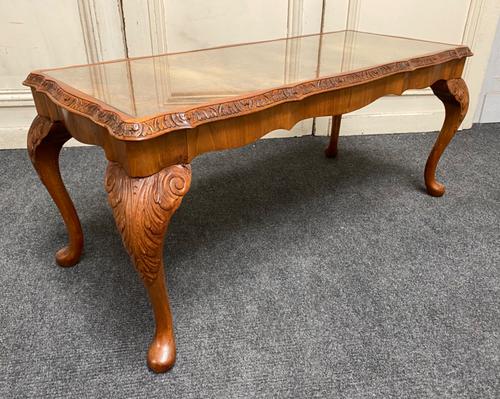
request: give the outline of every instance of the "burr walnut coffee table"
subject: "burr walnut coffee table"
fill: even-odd
[[[155,316],[156,330],[147,357],[149,367],[156,372],[165,372],[175,363],[176,352],[171,313],[166,289],[163,262],[163,241],[170,219],[189,190],[191,178],[191,162],[198,154],[243,146],[278,128],[288,129],[301,120],[319,116],[333,116],[330,144],[325,152],[328,157],[336,156],[341,115],[363,107],[383,96],[391,94],[401,95],[405,90],[430,87],[446,108],[444,124],[425,166],[425,184],[430,195],[441,196],[445,187],[435,180],[435,170],[440,157],[457,130],[468,109],[468,89],[461,77],[467,57],[472,55],[468,47],[350,31],[328,33],[164,55],[37,71],[30,74],[24,84],[31,87],[38,115],[34,120],[28,134],[28,152],[34,166],[61,213],[68,231],[69,244],[56,253],[56,262],[64,267],[76,265],[82,253],[83,237],[79,219],[61,178],[58,163],[59,150],[70,137],[102,147],[109,162],[105,178],[105,188],[123,243],[147,289]]]

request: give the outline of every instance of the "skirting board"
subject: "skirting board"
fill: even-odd
[[[367,115],[359,114],[346,114],[342,118],[340,135],[358,135],[391,134],[426,132],[440,131],[444,118],[444,112],[428,112],[426,113],[400,114],[371,114]],[[279,130],[269,133],[265,138],[297,137],[311,134],[311,130],[303,129],[300,122],[291,131]],[[315,118],[314,134],[317,136],[329,136],[331,127],[331,118],[327,117]],[[463,124],[460,129],[465,129],[472,127]]]
[[[385,113],[377,114],[361,114],[357,113],[344,115],[342,120],[341,129],[341,135],[386,134],[403,133],[426,132],[436,131],[440,129],[444,118],[444,111],[430,111],[428,112],[400,114],[402,113],[389,114]],[[26,148],[26,136],[29,126],[13,126],[11,127],[0,127],[0,149],[5,149]],[[313,130],[313,119],[298,122],[290,131],[284,130],[277,130],[269,133],[265,138],[274,138],[297,137],[311,134]],[[318,136],[327,136],[330,134],[331,118],[327,117],[315,118],[314,125],[314,133]],[[72,139],[65,145],[70,146],[82,146],[86,145]],[[470,128],[471,126],[462,125],[462,128]]]
[[[440,130],[444,120],[444,112],[427,112],[425,113],[391,114],[372,114],[366,115],[358,114],[354,115],[346,114],[342,118],[340,135],[389,134],[409,133],[422,132],[431,132]],[[331,118],[316,118],[315,131],[315,135],[320,136],[325,136],[330,135],[331,123]],[[472,127],[462,123],[461,130]]]
[[[4,128],[0,127],[0,149],[26,149],[27,132],[29,128],[28,126],[24,127],[20,127]],[[89,146],[86,144],[80,143],[74,139],[70,139],[64,146]]]
[[[491,123],[500,122],[500,92],[487,93],[484,99],[481,109],[479,123]]]

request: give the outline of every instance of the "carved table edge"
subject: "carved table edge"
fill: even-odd
[[[301,82],[272,89],[250,93],[228,100],[205,104],[183,111],[159,114],[143,119],[135,119],[88,95],[70,87],[45,74],[44,71],[35,71],[30,73],[23,84],[49,96],[54,103],[72,112],[88,117],[97,124],[105,127],[111,135],[120,140],[129,141],[138,141],[153,138],[172,131],[193,128],[205,123],[240,116],[263,110],[287,102],[298,101],[313,95],[366,83],[399,73],[409,72],[422,68],[434,66],[474,55],[467,46],[461,46],[456,48],[405,60],[388,63],[335,75]]]

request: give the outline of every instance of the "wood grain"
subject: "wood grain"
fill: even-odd
[[[119,164],[110,162],[106,171],[105,186],[117,226],[127,250],[137,271],[145,284],[154,310],[156,325],[156,331],[148,353],[148,364],[151,369],[157,372],[164,372],[174,365],[176,355],[172,319],[165,283],[163,260],[163,241],[170,219],[181,203],[183,197],[189,190],[191,179],[191,165],[173,165],[151,176],[142,178],[130,178]]]
[[[205,104],[181,111],[163,113],[152,117],[140,118],[134,118],[119,111],[108,105],[48,76],[42,71],[32,72],[23,83],[39,92],[45,93],[58,105],[68,110],[87,116],[96,123],[107,128],[110,135],[122,140],[135,140],[155,137],[175,130],[190,129],[203,124],[219,120],[236,117],[260,111],[283,103],[302,100],[310,96],[330,91],[370,82],[385,77],[426,67],[464,58],[473,55],[467,46],[458,46],[457,48],[423,56],[394,62],[307,81],[291,85],[285,85],[267,90],[250,93],[226,100]]]
[[[148,366],[156,372],[166,371],[174,364],[176,355],[174,334],[163,265],[163,242],[170,220],[190,187],[191,177],[190,162],[199,154],[242,146],[253,142],[273,130],[290,128],[301,120],[313,117],[333,115],[331,141],[325,152],[327,156],[336,156],[342,115],[361,108],[386,95],[401,95],[405,90],[431,87],[444,104],[446,115],[443,127],[431,152],[425,168],[425,184],[430,195],[438,196],[444,194],[444,186],[436,181],[435,173],[440,157],[464,118],[468,107],[468,93],[466,84],[461,78],[467,56],[471,55],[469,48],[459,46],[453,50],[383,65],[254,93],[173,113],[166,113],[143,119],[135,119],[38,72],[30,74],[25,83],[31,86],[38,115],[28,133],[28,152],[37,171],[60,210],[68,230],[71,243],[57,254],[57,262],[63,265],[74,265],[82,254],[83,236],[77,214],[60,176],[58,158],[61,147],[71,136],[82,142],[102,147],[109,162],[106,172],[105,185],[112,210],[125,247],[146,287],[155,315],[156,329],[148,354]]]
[[[81,256],[83,248],[83,235],[81,225],[76,211],[72,201],[63,183],[59,167],[59,154],[63,145],[71,136],[62,123],[52,121],[44,117],[36,116],[28,132],[27,141],[28,154],[42,182],[46,187],[48,191],[58,208],[62,216],[68,232],[69,237],[69,241],[68,245],[59,250],[56,254],[56,261],[61,266],[66,267],[75,265],[79,260]]]
[[[337,153],[338,140],[339,136],[341,123],[342,115],[333,115],[332,120],[330,139],[328,147],[325,150],[325,157],[332,158],[336,157]]]
[[[430,195],[438,197],[442,196],[445,191],[444,185],[436,181],[435,174],[438,162],[447,146],[455,134],[466,115],[469,105],[469,94],[467,86],[463,79],[452,79],[447,81],[443,80],[439,80],[432,85],[432,89],[436,96],[443,102],[445,109],[445,118],[443,126],[439,135],[433,147],[426,163],[424,175],[427,191]]]
[[[366,83],[354,84],[348,87],[334,89],[306,97],[300,101],[285,102],[236,117],[210,121],[193,128],[171,131],[155,137],[145,137],[132,140],[123,140],[109,133],[109,128],[98,123],[81,113],[69,110],[54,102],[48,94],[32,90],[38,114],[50,119],[63,122],[73,137],[82,142],[97,145],[103,148],[108,160],[120,163],[130,177],[145,177],[156,173],[169,165],[190,163],[195,157],[206,152],[238,147],[251,143],[273,130],[280,129],[289,129],[303,119],[322,116],[341,115],[360,109],[381,97],[390,94],[400,95],[406,90],[430,87],[436,81],[460,78],[465,64],[465,58],[431,66],[378,78]]]

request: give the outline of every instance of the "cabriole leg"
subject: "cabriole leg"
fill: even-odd
[[[69,244],[61,249],[56,254],[56,260],[59,265],[66,267],[75,265],[79,261],[83,247],[83,235],[80,222],[72,201],[65,187],[61,177],[59,166],[59,157],[60,151],[64,143],[72,137],[61,122],[54,122],[44,117],[37,116],[32,123],[28,133],[27,144],[28,152],[31,160],[42,182],[46,187],[48,191],[58,208],[64,220],[69,236]]]
[[[325,150],[325,156],[329,158],[333,158],[337,156],[337,151],[338,139],[340,130],[342,115],[336,115],[332,117],[331,133],[329,145]]]
[[[163,261],[163,241],[170,219],[181,203],[183,197],[189,190],[191,179],[191,165],[176,165],[168,167],[151,176],[139,178],[129,177],[123,168],[117,163],[110,162],[106,171],[105,185],[118,229],[121,234],[125,248],[129,254],[136,269],[146,286],[153,309],[156,325],[155,335],[149,349],[147,359],[149,367],[156,372],[165,372],[174,365],[176,354],[175,343],[171,312],[166,288]]]
[[[439,80],[432,85],[432,89],[434,93],[443,103],[445,107],[445,118],[443,126],[440,133],[428,158],[425,168],[425,182],[427,191],[430,195],[438,197],[443,195],[445,191],[444,185],[436,181],[435,174],[437,165],[441,156],[449,143],[455,134],[466,115],[469,104],[469,96],[468,89],[463,79],[453,79],[449,80]]]

